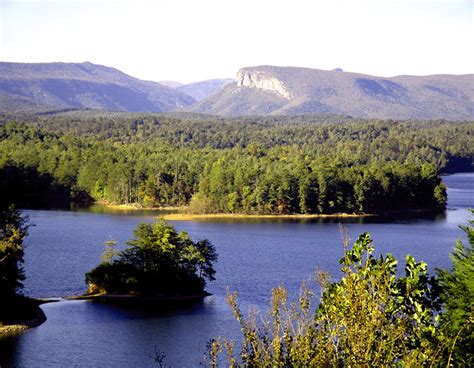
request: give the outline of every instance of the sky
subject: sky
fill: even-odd
[[[185,83],[214,78],[234,77],[240,68],[259,65],[297,66],[328,70],[339,68],[348,71],[380,76],[444,74],[465,74],[474,72],[474,47],[473,0],[457,0],[430,1],[426,0],[321,1],[313,0],[55,0],[0,0],[0,61],[27,62],[90,62],[114,67],[137,78],[156,81],[171,80]]]

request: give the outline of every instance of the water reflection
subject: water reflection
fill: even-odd
[[[397,213],[372,216],[358,216],[336,217],[272,217],[274,218],[265,217],[260,218],[254,217],[237,217],[233,218],[225,217],[220,218],[216,217],[211,218],[193,219],[193,222],[239,224],[274,224],[291,223],[314,224],[350,224],[381,223],[410,223],[418,221],[428,221],[433,222],[446,220],[446,212],[425,212],[421,211],[412,213]]]
[[[137,216],[153,216],[157,217],[172,213],[176,213],[178,210],[168,209],[142,209],[130,207],[122,207],[118,206],[114,207],[96,203],[90,206],[84,207],[74,207],[70,208],[74,211],[98,214],[108,214],[130,216],[130,215]]]

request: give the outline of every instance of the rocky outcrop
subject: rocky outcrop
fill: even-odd
[[[106,294],[106,290],[98,285],[93,283],[89,283],[91,284],[88,284],[88,288],[85,295],[99,295]]]
[[[253,70],[249,69],[241,69],[237,75],[237,86],[239,87],[254,88],[272,92],[277,94],[289,100],[293,98],[292,93],[286,88],[284,83],[276,77],[269,75],[262,71]]]

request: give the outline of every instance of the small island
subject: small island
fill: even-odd
[[[127,242],[127,248],[122,251],[115,251],[116,241],[108,241],[100,264],[86,274],[86,281],[88,288],[86,295],[74,298],[108,302],[118,304],[149,305],[174,305],[201,299],[205,296],[209,295],[205,290],[206,281],[213,281],[215,272],[213,264],[217,259],[215,248],[207,239],[195,241],[184,231],[178,233],[175,228],[164,220],[159,220],[156,224],[140,223],[134,231],[134,238]]]

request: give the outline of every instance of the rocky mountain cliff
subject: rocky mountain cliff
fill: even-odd
[[[236,82],[227,85],[222,90],[192,106],[191,111],[221,115],[260,115],[264,114],[281,115],[306,114],[318,113],[346,115],[369,118],[420,119],[444,119],[461,120],[474,118],[474,75],[441,75],[419,76],[400,76],[388,78],[345,72],[339,69],[328,71],[304,68],[288,67],[261,66],[242,69],[238,72]]]
[[[0,111],[16,111],[73,108],[83,108],[102,109],[133,112],[138,111],[163,112],[187,107],[195,102],[193,98],[173,88],[167,87],[155,82],[145,81],[134,78],[116,69],[90,63],[14,63],[0,62]]]

